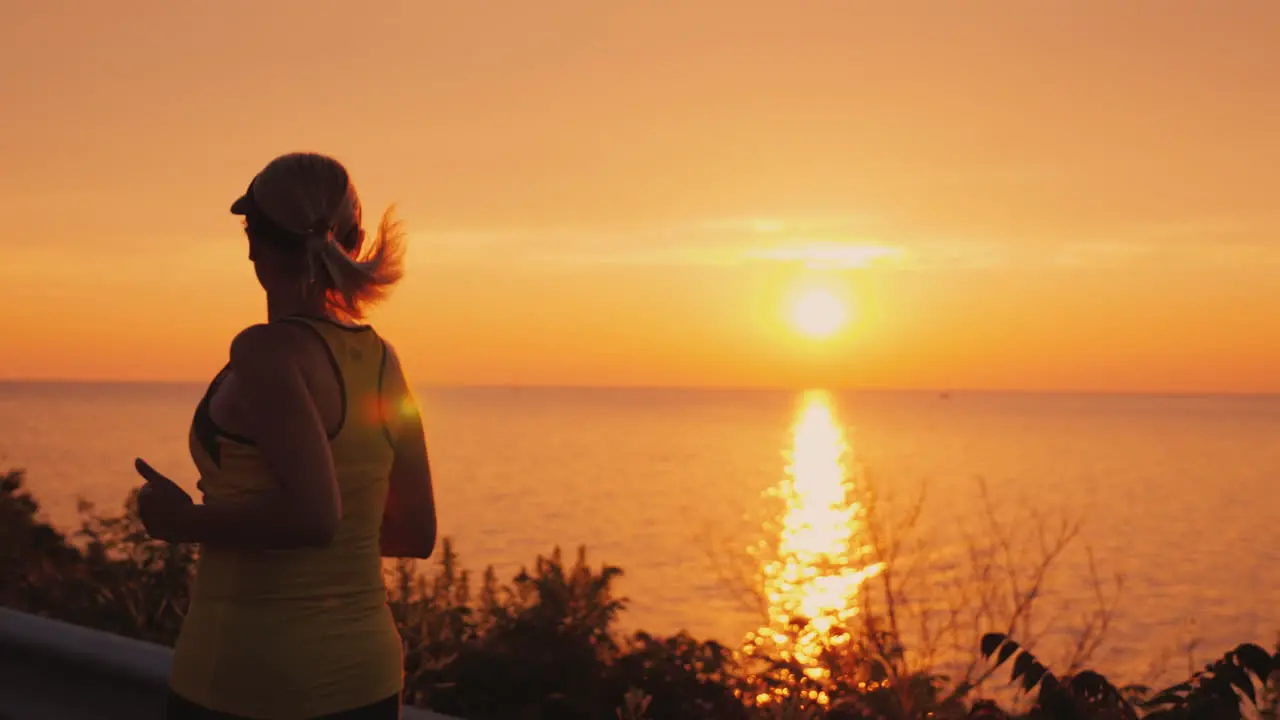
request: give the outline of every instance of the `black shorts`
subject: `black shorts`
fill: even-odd
[[[317,717],[313,720],[400,720],[401,697],[397,694],[365,706]],[[168,698],[167,720],[252,720],[244,717],[212,710],[190,701],[171,691]]]

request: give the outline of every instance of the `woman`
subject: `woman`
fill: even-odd
[[[354,323],[399,279],[402,233],[386,215],[371,243],[365,241],[359,200],[345,168],[333,158],[315,154],[288,154],[275,159],[258,174],[230,210],[243,217],[251,261],[267,298],[268,322],[245,329],[231,343],[229,363],[212,382],[197,409],[190,431],[190,448],[200,474],[201,505],[139,458],[135,466],[146,482],[139,495],[139,513],[150,535],[165,542],[201,544],[191,604],[177,643],[171,677],[170,718],[399,718],[403,673],[402,642],[386,603],[381,556],[428,558],[437,538],[433,490],[421,420],[395,352],[371,327]]]

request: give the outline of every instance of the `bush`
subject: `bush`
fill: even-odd
[[[1154,695],[1139,687],[1118,688],[1100,674],[1074,666],[1061,679],[1006,633],[987,634],[976,649],[985,666],[973,665],[956,681],[912,658],[896,628],[904,594],[892,572],[885,572],[864,594],[882,593],[880,606],[865,604],[849,623],[824,629],[825,644],[815,663],[803,667],[782,649],[812,630],[809,619],[795,617],[770,643],[752,642],[738,650],[681,633],[663,638],[640,631],[625,637],[616,626],[627,603],[613,588],[621,569],[589,564],[584,547],[568,563],[558,548],[503,584],[489,568],[473,593],[470,573],[462,569],[451,541],[442,541],[432,575],[420,573],[412,562],[388,563],[388,600],[405,644],[405,701],[468,719],[642,720],[844,720],[879,718],[1102,718],[1113,720],[1206,718],[1275,717],[1275,688],[1270,678],[1280,659],[1255,645],[1242,645],[1186,682]],[[187,606],[196,551],[149,540],[136,516],[136,496],[128,497],[122,514],[104,516],[82,505],[80,527],[68,536],[44,521],[18,470],[0,475],[0,605],[162,644],[174,643]],[[1017,697],[1006,701],[1007,708],[979,695],[983,680],[1010,660]],[[1013,596],[1013,611],[999,623],[1026,628],[1030,601]],[[1037,568],[1027,599],[1037,592],[1053,551]],[[979,608],[983,617],[994,618],[989,601]],[[1087,638],[1096,645],[1096,629]]]

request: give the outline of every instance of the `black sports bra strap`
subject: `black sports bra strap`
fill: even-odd
[[[316,336],[324,348],[330,364],[339,385],[340,399],[340,415],[337,425],[328,435],[329,440],[334,440],[341,432],[345,424],[348,412],[348,395],[345,381],[341,366],[330,342],[313,322],[327,322],[326,320],[307,316],[293,316],[282,317],[278,322],[283,322],[305,327]]]

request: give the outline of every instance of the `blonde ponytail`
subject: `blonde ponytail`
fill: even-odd
[[[336,239],[334,226],[311,234],[307,240],[307,257],[312,280],[324,289],[328,303],[333,309],[353,319],[362,318],[369,306],[383,299],[403,274],[404,234],[400,222],[393,218],[392,210],[388,209],[381,221],[373,241],[366,246],[363,230],[357,225],[349,231],[360,235],[351,243],[353,251],[349,252]]]

